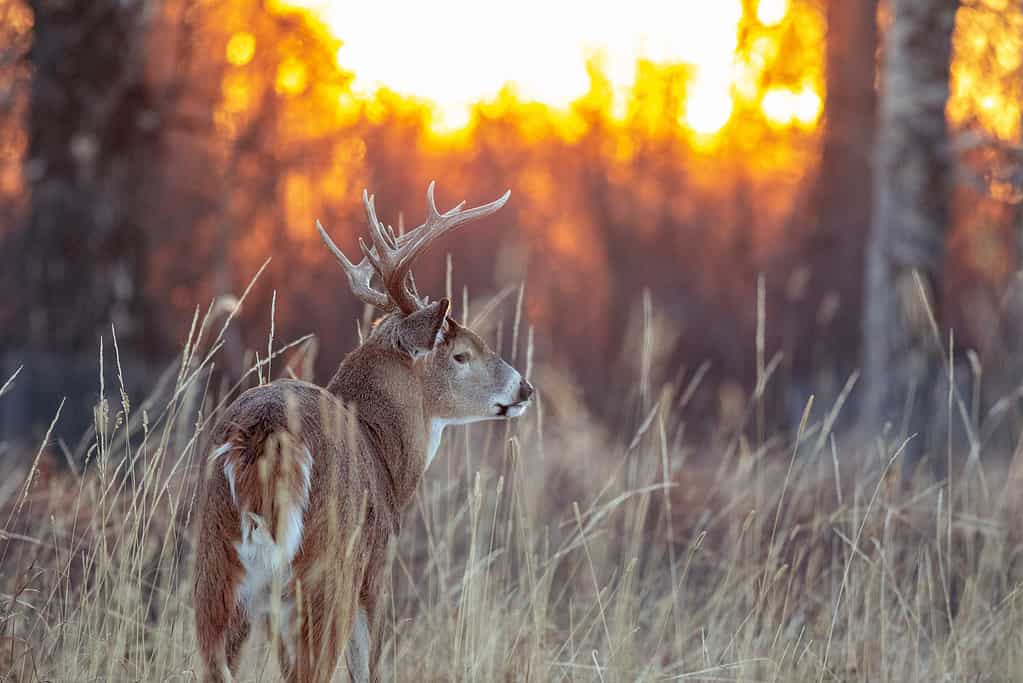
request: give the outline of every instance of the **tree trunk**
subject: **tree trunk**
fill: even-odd
[[[34,18],[33,41],[28,57],[33,73],[28,122],[29,142],[23,173],[31,193],[28,216],[16,244],[20,277],[26,297],[19,304],[18,324],[10,343],[24,352],[29,383],[35,375],[53,378],[44,365],[61,357],[70,368],[87,355],[95,368],[99,336],[109,334],[111,322],[116,326],[120,347],[146,348],[147,308],[144,304],[145,235],[137,221],[145,204],[140,179],[147,175],[156,146],[157,123],[144,79],[145,0],[30,0]],[[92,387],[36,386],[32,419],[51,413],[61,394],[71,399],[64,416],[76,413],[75,397],[96,394],[95,379]]]
[[[865,424],[875,429],[888,421],[905,436],[916,434],[903,458],[904,473],[912,470],[925,450],[934,395],[942,373],[942,344],[930,326],[929,311],[940,317],[940,298],[953,176],[953,162],[945,113],[949,92],[951,40],[958,0],[892,0],[893,23],[886,36],[880,107],[880,133],[877,141],[873,217],[867,262],[864,320],[864,413]]]
[[[983,374],[982,398],[980,402],[985,412],[1004,401],[1005,412],[996,432],[988,438],[993,445],[990,450],[998,448],[1010,451],[1015,448],[1023,431],[1023,399],[1017,395],[1023,375],[1023,206],[1015,209],[1014,226],[1013,262],[1015,266],[1015,272],[1006,284],[998,310],[996,326],[983,353],[984,366],[995,371]],[[1019,175],[1023,178],[1023,171],[1018,170]]]
[[[797,363],[800,374],[813,374],[822,370],[838,370],[844,375],[854,367],[855,339],[861,327],[863,273],[860,267],[835,268],[836,264],[863,264],[871,213],[872,176],[871,151],[876,129],[877,103],[875,84],[878,37],[877,22],[877,0],[830,0],[827,4],[827,45],[825,114],[820,167],[810,204],[812,229],[809,235],[808,262],[815,267],[809,290],[817,300],[808,312],[814,317],[802,329],[808,330],[819,324],[814,344],[801,344],[796,347],[813,356]],[[831,321],[822,321],[819,314],[822,303],[837,295],[838,313]]]

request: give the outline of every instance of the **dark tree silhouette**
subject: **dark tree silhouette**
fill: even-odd
[[[94,367],[99,337],[114,323],[125,348],[144,349],[149,313],[144,302],[143,278],[147,251],[144,233],[136,219],[145,197],[143,180],[154,156],[159,121],[150,104],[145,79],[145,23],[149,9],[145,0],[33,0],[29,5],[34,17],[34,35],[28,58],[33,74],[29,103],[28,146],[23,172],[31,196],[26,223],[14,248],[24,298],[17,302],[19,311],[8,342],[27,351],[21,354],[29,372],[21,384],[33,387],[38,399],[55,405],[59,396],[77,393],[67,374],[85,356]],[[54,358],[60,358],[61,371],[51,378]],[[53,379],[54,396],[46,396],[49,379]]]
[[[807,260],[814,269],[810,291],[822,298],[836,295],[840,312],[826,329],[821,329],[813,348],[805,348],[816,357],[807,359],[805,363],[848,371],[850,358],[834,358],[839,349],[849,351],[854,347],[841,341],[855,338],[860,330],[862,305],[862,268],[833,268],[834,263],[862,264],[871,217],[872,152],[876,129],[877,99],[875,92],[876,61],[874,56],[878,45],[877,0],[832,0],[827,3],[826,80],[822,147],[818,177],[810,198]],[[808,312],[816,318],[820,300]],[[801,372],[814,371],[809,367],[803,367]]]

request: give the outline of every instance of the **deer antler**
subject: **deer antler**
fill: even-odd
[[[435,183],[431,181],[427,190],[427,219],[422,225],[402,235],[396,235],[392,228],[381,223],[376,215],[374,199],[364,189],[363,198],[373,246],[368,246],[361,237],[359,241],[364,256],[357,266],[348,260],[317,221],[317,226],[324,241],[340,262],[346,273],[353,293],[364,302],[386,310],[399,310],[408,315],[424,306],[424,300],[419,297],[411,272],[412,263],[438,238],[457,227],[494,213],[504,205],[510,196],[510,190],[493,202],[463,211],[464,201],[449,211],[441,213],[437,209],[434,197]],[[374,273],[379,276],[384,287],[383,292],[371,285]]]
[[[346,273],[352,293],[363,302],[388,311],[393,307],[387,294],[376,289],[371,285],[372,278],[376,271],[369,259],[365,257],[356,265],[350,262],[329,236],[318,219],[316,225],[323,240],[341,264]]]

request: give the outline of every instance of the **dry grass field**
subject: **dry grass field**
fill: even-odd
[[[572,384],[539,363],[529,370],[541,392],[540,402],[520,421],[450,431],[392,548],[376,627],[383,681],[1023,681],[1023,543],[1020,458],[993,460],[980,445],[943,483],[924,476],[907,486],[899,478],[900,441],[882,436],[866,439],[832,433],[831,424],[841,405],[829,406],[791,434],[759,439],[741,436],[755,429],[724,429],[698,446],[687,440],[687,404],[700,374],[660,388],[645,375],[621,393],[636,406],[636,429],[615,434],[589,417]],[[196,482],[211,449],[207,434],[235,388],[214,381],[224,322],[198,316],[180,359],[146,400],[122,393],[115,346],[107,343],[95,423],[83,463],[66,464],[66,447],[50,438],[25,459],[31,464],[0,477],[0,679],[16,681],[194,681],[197,676],[191,595]],[[242,385],[302,369],[284,364],[297,349],[273,340],[270,363],[261,352]],[[258,639],[249,645],[241,680],[278,680],[271,649]],[[533,364],[524,335],[505,355],[523,369]],[[758,399],[755,391],[739,418],[751,423]]]

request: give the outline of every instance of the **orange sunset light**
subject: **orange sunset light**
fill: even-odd
[[[589,63],[596,59],[612,90],[611,115],[621,119],[636,80],[638,61],[687,67],[685,98],[677,119],[679,125],[697,137],[710,138],[720,133],[739,110],[759,109],[771,127],[814,127],[822,111],[822,77],[819,66],[809,66],[800,82],[768,81],[767,74],[781,56],[782,25],[795,23],[796,34],[823,39],[823,18],[815,11],[791,7],[789,0],[762,0],[745,12],[743,0],[682,1],[636,0],[625,13],[618,5],[574,0],[553,3],[546,0],[523,0],[510,9],[470,0],[442,0],[432,3],[409,3],[387,0],[370,3],[341,3],[324,0],[286,0],[280,4],[311,11],[343,42],[337,54],[338,65],[354,74],[353,92],[368,98],[381,87],[431,103],[434,110],[433,129],[440,133],[458,131],[469,124],[474,104],[494,100],[506,86],[521,100],[541,103],[557,110],[566,110],[590,90]],[[229,46],[229,58],[234,64],[251,54],[247,38],[235,36]],[[744,31],[759,36],[752,49],[740,50],[739,40]],[[813,54],[800,57],[808,62],[819,61]]]
[[[277,10],[306,13],[339,45],[326,59],[345,76],[345,84],[330,95],[336,121],[364,115],[371,120],[396,103],[420,111],[430,133],[439,138],[471,140],[475,118],[517,112],[516,121],[531,137],[557,135],[570,140],[588,127],[578,117],[578,104],[635,135],[683,137],[694,150],[718,152],[728,148],[747,157],[756,150],[757,168],[790,168],[810,160],[792,142],[818,130],[824,110],[826,21],[821,4],[802,0],[675,0],[636,0],[625,13],[612,4],[567,0],[523,0],[512,8],[469,0],[441,0],[428,4],[381,0],[371,3],[344,3],[327,0],[271,0]],[[1016,76],[1023,54],[1019,37],[1023,14],[1007,10],[1000,0],[982,0],[958,10],[949,116],[956,125],[981,128],[997,139],[1013,141],[1020,137],[1021,95]],[[269,46],[257,31],[241,23],[228,37],[224,57],[236,69],[223,80],[224,103],[217,120],[226,124],[253,104],[252,77],[241,70],[256,69],[262,52],[274,50],[272,88],[279,94],[298,97],[319,83],[323,65],[313,68],[300,44]],[[627,155],[628,142],[618,148]]]

